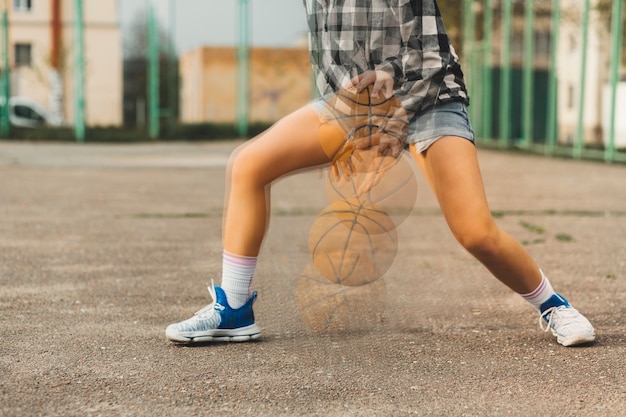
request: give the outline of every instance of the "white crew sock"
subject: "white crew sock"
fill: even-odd
[[[543,271],[540,271],[542,276],[542,281],[536,289],[530,293],[526,294],[521,294],[522,298],[529,302],[533,307],[539,311],[542,304],[551,298],[555,293],[548,279],[544,274]]]
[[[252,257],[236,255],[223,251],[223,262],[221,286],[225,293],[229,304],[234,310],[244,305],[250,296],[251,292],[251,286],[255,271],[257,262],[257,257]]]

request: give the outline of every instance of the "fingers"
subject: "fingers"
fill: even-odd
[[[350,149],[343,153],[331,163],[331,172],[335,180],[340,180],[343,176],[347,181],[351,176],[354,171],[354,162],[353,157],[354,153],[351,147],[346,147]]]
[[[341,159],[334,161],[329,172],[329,179],[334,182],[339,183],[343,181],[352,184],[352,191],[356,197],[366,194],[371,191],[382,179],[386,172],[390,170],[396,164],[402,151],[402,147],[396,145],[400,141],[388,141],[383,138],[377,149],[372,149],[369,151],[363,151],[355,149],[349,154],[344,154]],[[390,158],[391,154],[395,157]]]
[[[354,149],[361,150],[367,149],[377,144],[379,142],[375,140],[374,135],[366,135],[359,138],[353,139],[352,141],[354,148]]]
[[[356,93],[360,93],[364,90],[370,85],[376,81],[376,75],[374,71],[367,71],[352,80],[352,82],[356,89]]]
[[[400,154],[404,146],[403,141],[394,135],[384,132],[377,132],[370,135],[367,135],[351,141],[355,150],[365,150],[373,147],[377,147],[377,151],[379,155],[387,155],[391,154],[391,156],[396,157]],[[358,153],[353,154],[356,158],[360,158],[360,154]]]
[[[365,90],[368,86],[372,85],[372,98],[378,98],[382,91],[387,99],[392,97],[393,93],[394,80],[390,75],[383,71],[373,70],[368,70],[351,80],[356,89],[357,94]]]
[[[338,161],[332,166],[335,168],[335,179],[338,180],[342,178],[348,181],[352,176],[354,171],[354,167],[350,158],[346,160]]]
[[[378,98],[382,90],[384,90],[384,94],[385,98],[389,99],[393,94],[393,79],[387,78],[376,77],[371,94],[373,98]]]
[[[336,182],[340,177],[340,175],[339,170],[336,164],[333,163],[331,166],[331,173],[332,177]]]
[[[390,152],[392,157],[397,158],[403,150],[403,143],[397,138],[391,135],[384,135],[379,144],[378,148],[379,154],[386,155]]]

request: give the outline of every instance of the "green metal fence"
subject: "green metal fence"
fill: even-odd
[[[480,145],[504,148],[518,148],[553,156],[568,156],[573,158],[600,159],[610,162],[626,162],[626,128],[617,129],[618,115],[626,115],[626,80],[622,56],[624,47],[624,0],[464,0],[463,41],[462,61],[466,70],[472,103],[470,107],[472,120]],[[590,71],[590,64],[594,64],[595,71]],[[598,104],[590,109],[591,102]]]
[[[480,145],[506,149],[518,148],[553,156],[600,159],[609,162],[626,162],[626,116],[626,77],[624,27],[626,0],[456,0],[463,5],[462,50],[462,61],[471,95],[471,117]],[[170,91],[168,100],[159,100],[159,83],[162,77],[159,29],[152,1],[146,1],[148,41],[146,58],[147,102],[147,128],[150,138],[160,137],[160,120],[167,117],[170,127],[177,122],[176,97],[180,86],[177,82],[176,58],[173,46],[176,1],[168,0],[170,8],[168,28],[170,39],[168,72]],[[237,60],[238,64],[235,123],[240,136],[247,136],[250,99],[249,72],[249,14],[250,0],[237,0]],[[74,96],[75,101],[74,134],[78,142],[85,140],[85,68],[83,37],[83,0],[73,0],[75,15],[72,23],[75,27],[73,44]],[[10,97],[8,21],[5,4],[0,22],[0,65],[3,69],[0,79],[0,95],[6,100]],[[9,130],[8,114],[5,105],[0,115],[0,137],[7,137]]]

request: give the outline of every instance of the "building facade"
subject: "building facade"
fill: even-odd
[[[574,142],[576,136],[579,117],[579,109],[582,105],[582,121],[584,142],[588,144],[601,144],[607,127],[603,125],[604,114],[608,112],[608,104],[603,99],[603,93],[609,82],[609,70],[611,65],[610,46],[610,27],[598,12],[596,0],[591,1],[586,51],[583,50],[582,2],[574,0],[561,0],[564,19],[559,33],[558,64],[558,96],[559,110],[558,114],[559,126],[559,138],[561,142],[569,144]],[[582,59],[583,51],[586,55],[584,85],[583,81],[583,66]],[[581,97],[584,101],[580,102]]]
[[[73,0],[10,0],[5,2],[7,8],[11,96],[28,97],[46,108],[58,124],[70,124],[74,122],[75,60],[77,53],[75,31],[75,12]],[[118,0],[99,1],[87,0],[83,2],[84,30],[84,73],[85,119],[87,125],[114,126],[122,123],[122,40],[118,14]]]
[[[560,0],[560,21],[556,49],[557,108],[558,143],[571,144],[576,140],[580,114],[582,114],[582,134],[585,145],[601,145],[607,134],[607,116],[610,109],[606,98],[609,80],[609,71],[612,59],[610,51],[610,23],[599,7],[600,0],[590,0],[588,27],[583,26],[583,0]],[[548,71],[552,39],[552,1],[538,0],[533,2],[522,0],[511,0],[513,12],[511,27],[511,41],[509,49],[513,74],[513,109],[512,132],[514,139],[521,136],[522,69],[524,62],[525,8],[532,3],[534,13],[533,42],[533,71],[535,78],[533,103],[536,128],[545,124],[546,105],[548,96],[547,83],[551,75]],[[502,46],[502,1],[493,1],[494,28],[493,37],[493,48],[489,51],[493,68],[497,73],[501,66]],[[493,88],[494,100],[498,100],[499,88]],[[480,0],[480,14],[484,13],[484,2]],[[497,120],[499,110],[495,107],[493,118]],[[618,98],[618,112],[624,108]],[[583,53],[586,59],[584,65],[585,76],[583,77]],[[586,46],[583,40],[584,33],[587,37]]]
[[[254,122],[273,122],[306,104],[312,98],[312,78],[307,47],[283,48],[264,48],[252,47],[249,52],[249,121]],[[183,123],[225,122],[233,122],[236,117],[237,82],[237,50],[232,47],[201,47],[180,56],[181,98],[180,118]]]

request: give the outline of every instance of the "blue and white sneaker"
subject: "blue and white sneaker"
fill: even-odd
[[[260,335],[260,328],[255,324],[252,305],[256,298],[256,292],[251,295],[246,304],[237,309],[232,309],[229,305],[225,293],[221,287],[213,285],[208,287],[213,302],[200,310],[191,318],[181,322],[169,325],[166,330],[166,337],[173,342],[188,344],[206,342],[243,342],[258,339]]]
[[[555,294],[547,301],[541,305],[540,326],[546,332],[551,329],[552,334],[557,337],[557,342],[564,346],[573,346],[593,342],[595,339],[595,331],[589,320],[577,310],[571,306],[567,300],[560,294]],[[544,328],[544,321],[546,325]]]

